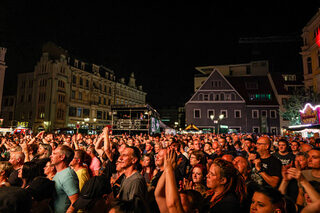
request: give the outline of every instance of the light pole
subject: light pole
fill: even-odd
[[[212,121],[213,123],[214,115],[212,114],[211,113],[210,118]],[[214,130],[215,126],[213,125],[212,129],[212,133],[214,133]]]
[[[219,133],[220,129],[220,121],[224,118],[224,114],[221,114],[220,113],[219,118],[218,122],[219,120],[218,125],[218,135],[220,132]]]

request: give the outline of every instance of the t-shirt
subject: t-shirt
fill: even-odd
[[[87,168],[82,168],[77,171],[76,172],[79,182],[79,190],[80,192],[83,186],[90,178],[90,176]]]
[[[265,168],[266,173],[271,176],[276,176],[280,178],[281,180],[281,170],[282,164],[280,160],[279,160],[275,157],[271,155],[270,157],[265,159],[261,159],[261,166],[264,170]],[[261,176],[258,172],[255,167],[253,167],[251,175],[251,180],[258,184],[259,185],[268,185],[268,184]]]
[[[101,163],[97,157],[93,157],[91,163],[89,167],[93,175],[94,174],[96,173],[94,172],[100,170],[101,166]]]
[[[121,185],[119,193],[119,199],[124,200],[131,200],[135,197],[133,196],[137,196],[144,199],[146,198],[147,188],[147,186],[144,177],[138,172],[136,172],[129,177],[124,179]]]
[[[56,195],[55,199],[54,200],[54,212],[57,213],[65,213],[69,207],[71,203],[69,199],[69,196],[71,196],[77,193],[79,193],[79,183],[77,175],[70,167],[67,167],[67,168],[59,172],[54,176],[53,181],[55,181]]]
[[[147,199],[147,186],[144,177],[138,172],[133,173],[130,177],[124,179],[121,185],[119,193],[119,198],[120,200],[133,201],[134,205],[134,212],[146,212],[148,208]]]
[[[9,182],[11,186],[15,186],[20,187],[22,186],[22,178],[21,180],[18,176],[19,169],[18,169],[16,170],[15,170],[12,172],[11,173],[9,176],[8,181]]]
[[[280,160],[282,164],[283,165],[287,165],[294,161],[295,159],[295,155],[293,153],[289,152],[288,154],[284,155],[282,155],[277,152],[273,154],[273,156]]]
[[[238,213],[242,212],[242,209],[240,208],[240,204],[236,196],[232,193],[227,193],[222,199],[211,208],[209,212],[216,213],[231,213],[238,212]]]

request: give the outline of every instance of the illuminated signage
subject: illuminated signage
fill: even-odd
[[[303,110],[300,110],[301,125],[302,124],[319,124],[320,110],[320,105],[314,106],[313,106],[309,103],[307,104],[306,104]]]
[[[320,29],[318,29],[316,36],[316,42],[319,48],[320,46]]]

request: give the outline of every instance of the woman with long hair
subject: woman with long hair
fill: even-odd
[[[232,163],[219,158],[218,158],[213,161],[208,172],[206,184],[209,189],[207,192],[207,198],[210,204],[210,212],[214,212],[217,213],[221,212],[225,213],[232,212],[239,212],[241,203],[242,203],[246,196],[246,191],[247,191],[244,179]]]
[[[22,169],[19,170],[18,177],[22,179],[23,184],[22,184],[21,188],[27,188],[34,178],[40,176],[40,173],[38,165],[34,162],[25,162],[23,165]]]
[[[141,174],[145,179],[145,180],[148,185],[151,181],[153,177],[155,168],[155,163],[154,156],[151,154],[146,154],[143,156],[142,169]]]

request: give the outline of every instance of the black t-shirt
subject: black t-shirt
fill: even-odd
[[[281,170],[282,164],[280,160],[279,160],[275,157],[271,155],[270,157],[265,159],[261,159],[261,166],[265,171],[268,175],[272,176],[276,176],[280,178],[281,180]],[[266,185],[268,184],[261,176],[257,171],[255,167],[252,169],[251,180],[255,182],[259,185]]]
[[[284,155],[279,154],[279,152],[277,152],[273,154],[273,156],[280,160],[282,164],[283,165],[287,165],[294,161],[295,159],[295,155],[293,153],[289,152],[288,154]]]
[[[22,186],[22,178],[21,180],[18,176],[19,168],[18,170],[14,170],[13,173],[12,171],[8,179],[8,183],[9,182],[11,186],[15,186],[20,187]]]
[[[240,208],[240,204],[236,196],[232,193],[227,193],[222,199],[211,208],[209,212],[216,213],[232,213],[236,212],[238,213],[242,212],[242,209]]]

